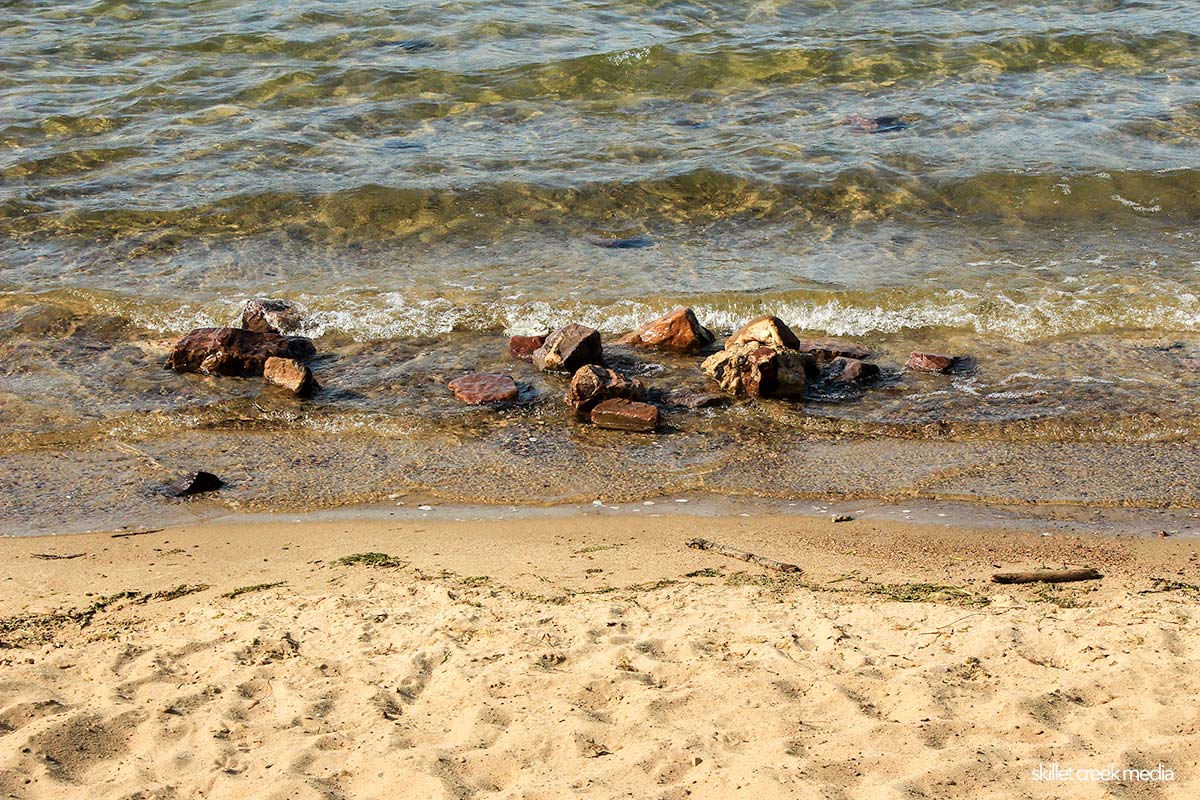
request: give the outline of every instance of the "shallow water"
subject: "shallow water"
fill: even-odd
[[[1200,253],[1197,249],[1200,19],[1186,2],[737,2],[393,3],[362,10],[339,3],[107,2],[9,3],[0,8],[0,431],[1,530],[42,530],[162,508],[146,489],[174,469],[219,464],[245,475],[224,502],[302,506],[370,500],[414,485],[470,500],[555,500],[680,485],[783,496],[811,486],[856,495],[926,491],[887,483],[889,448],[1006,448],[1025,475],[1004,489],[990,482],[1001,461],[949,481],[960,495],[1108,503],[1192,503],[1177,469],[1154,490],[1131,483],[1140,447],[1169,460],[1195,442],[1199,377],[1186,359],[1200,353]],[[681,303],[693,306],[708,325],[725,331],[762,312],[777,313],[800,331],[856,337],[877,351],[886,380],[861,396],[812,395],[801,408],[765,403],[667,417],[669,432],[650,442],[577,428],[564,417],[561,382],[505,358],[504,333],[579,320],[613,335]],[[161,370],[162,342],[196,325],[231,322],[246,298],[266,295],[302,301],[324,358],[315,365],[327,391],[305,405],[263,390],[258,382],[173,375]],[[475,367],[513,370],[534,403],[499,413],[460,408],[443,389],[445,379]],[[1129,448],[1091,465],[1091,489],[1077,483],[1026,491],[1031,475],[1071,458],[1034,453],[1069,445]],[[914,347],[975,354],[980,369],[951,379],[910,375],[899,368]],[[653,385],[704,384],[694,360],[614,354]],[[799,454],[806,442],[861,444],[856,468],[827,483]],[[873,134],[848,119],[900,116],[908,127]],[[602,248],[594,240],[645,236],[650,247]],[[555,474],[543,487],[512,482],[530,470]],[[752,468],[766,450],[787,476]]]

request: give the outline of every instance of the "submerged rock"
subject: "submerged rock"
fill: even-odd
[[[264,361],[263,376],[267,382],[283,387],[298,396],[305,397],[310,396],[319,386],[315,380],[309,367],[296,359],[275,357],[269,357]]]
[[[303,361],[315,355],[316,349],[311,340],[303,337],[264,333],[238,328],[199,328],[188,333],[175,344],[165,362],[165,367],[176,371],[233,376],[262,376],[266,359],[273,357]]]
[[[519,360],[532,361],[534,352],[541,347],[549,336],[549,332],[531,335],[517,335],[510,337],[508,346],[510,356]]]
[[[217,490],[225,484],[220,478],[213,474],[205,471],[195,471],[184,475],[165,487],[165,493],[175,497],[182,497]]]
[[[865,383],[878,377],[880,373],[879,367],[875,364],[854,358],[838,357],[830,362],[825,371],[826,380],[835,383]]]
[[[727,396],[717,392],[703,391],[679,390],[666,394],[664,401],[669,406],[680,408],[695,409],[724,404],[727,400]]]
[[[592,409],[591,420],[597,426],[610,429],[638,432],[654,432],[659,425],[660,413],[656,406],[647,403],[618,398],[603,401]]]
[[[800,345],[800,341],[786,324],[776,317],[767,315],[760,317],[748,323],[731,335],[726,341],[725,345],[727,349],[737,345],[752,343],[771,347],[797,350]]]
[[[248,330],[264,333],[291,334],[300,330],[303,322],[303,309],[298,305],[281,299],[253,299],[246,302],[241,319],[241,327]]]
[[[532,355],[532,362],[541,371],[560,371],[573,373],[586,364],[603,364],[603,353],[600,333],[595,329],[577,324],[569,324],[553,332]]]
[[[911,126],[903,117],[895,116],[889,116],[867,117],[859,115],[852,115],[846,119],[845,124],[858,128],[869,133],[884,133],[905,130]]]
[[[616,398],[638,401],[644,400],[646,393],[645,386],[637,379],[628,379],[612,370],[594,365],[584,365],[573,375],[569,389],[565,399],[579,418],[586,419],[591,410],[601,402]]]
[[[727,392],[737,395],[743,394],[754,397],[800,397],[804,392],[812,358],[794,349],[766,346],[753,340],[731,346],[705,360],[702,368]]]
[[[597,238],[588,240],[591,244],[608,249],[638,249],[650,247],[654,245],[654,240],[648,236],[644,235],[638,235],[634,236],[621,238]]]
[[[682,307],[661,318],[647,323],[618,340],[616,344],[648,348],[658,348],[686,352],[698,351],[712,344],[715,339],[714,333],[700,323],[692,309]]]
[[[913,351],[905,365],[909,370],[934,373],[949,373],[957,367],[960,361],[959,357],[942,354],[929,353]]]
[[[802,352],[810,354],[820,363],[828,362],[840,357],[859,360],[865,360],[871,357],[872,352],[866,348],[853,342],[834,339],[822,339],[820,340],[800,340],[796,349]]]
[[[495,403],[514,402],[518,396],[518,386],[510,376],[493,373],[476,373],[457,378],[449,382],[448,387],[458,399],[467,404],[476,405]]]

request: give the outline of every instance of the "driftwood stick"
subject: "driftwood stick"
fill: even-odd
[[[1095,568],[1075,568],[1074,569],[1044,570],[1021,572],[996,573],[991,576],[991,582],[1003,584],[1020,584],[1041,582],[1052,583],[1072,582],[1099,579],[1103,577]]]
[[[787,573],[801,573],[802,569],[796,565],[778,561],[746,551],[701,538],[693,538],[686,542],[688,547],[700,550],[709,550],[728,557],[755,564],[771,570]]]

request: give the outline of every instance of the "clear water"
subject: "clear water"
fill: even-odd
[[[454,482],[418,457],[433,441],[450,441],[488,469],[542,468],[549,457],[494,446],[502,431],[571,430],[572,450],[600,470],[627,456],[627,447],[569,428],[556,399],[563,386],[502,357],[505,332],[577,319],[613,335],[678,304],[690,304],[711,327],[729,329],[757,313],[777,313],[799,330],[857,337],[876,350],[890,380],[862,397],[810,398],[803,411],[751,405],[678,418],[644,458],[663,477],[714,469],[783,435],[874,439],[1191,445],[1200,377],[1185,360],[1200,351],[1200,166],[1200,16],[1189,2],[558,2],[174,2],[13,2],[0,5],[0,456],[10,467],[0,513],[23,531],[47,506],[46,483],[66,464],[166,443],[151,461],[134,455],[126,488],[77,512],[112,511],[171,469],[245,452],[254,436],[341,453],[402,441],[418,454],[405,468],[378,464],[316,479],[328,492],[297,491],[296,505],[378,497],[402,484],[444,488]],[[306,406],[272,396],[254,382],[171,375],[158,369],[164,341],[196,325],[231,322],[245,298],[266,295],[304,302],[329,391]],[[474,367],[513,370],[544,398],[528,410],[499,415],[462,410],[442,389],[445,378]],[[922,379],[898,371],[910,347],[975,353],[982,367],[973,377]],[[237,502],[283,502],[262,484],[286,484],[303,468],[282,457],[258,465]],[[693,361],[642,359],[629,367],[660,383],[703,382]],[[903,129],[872,134],[852,119],[900,116]],[[648,248],[601,249],[594,239],[648,236]],[[871,495],[872,482],[857,476],[842,488]],[[111,489],[103,470],[75,481]],[[453,490],[480,500],[504,492]]]

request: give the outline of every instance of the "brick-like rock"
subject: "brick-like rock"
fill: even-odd
[[[954,370],[960,358],[954,356],[913,351],[905,365],[909,370],[934,373],[948,373]]]
[[[658,407],[646,403],[617,398],[603,401],[591,410],[591,420],[597,426],[611,429],[638,432],[654,432],[659,424],[660,413]]]
[[[723,404],[727,402],[727,396],[717,392],[705,391],[677,390],[666,395],[664,401],[667,405],[679,408],[696,409]]]
[[[477,405],[515,401],[518,396],[518,386],[510,376],[493,373],[476,373],[457,378],[449,382],[448,386],[457,398],[466,404]]]
[[[305,397],[309,396],[319,387],[309,367],[298,360],[286,358],[270,357],[264,361],[263,377],[265,381],[284,388],[298,396]]]
[[[670,314],[659,319],[649,322],[618,340],[617,344],[646,348],[654,348],[686,352],[699,351],[712,344],[715,340],[714,334],[700,323],[691,308],[678,308]]]
[[[611,399],[620,398],[637,401],[644,400],[646,393],[645,386],[638,379],[628,379],[612,370],[594,365],[585,365],[577,370],[573,377],[565,399],[579,419],[587,419],[592,409],[601,402]]]
[[[517,335],[510,337],[508,346],[510,356],[516,359],[526,361],[532,361],[534,352],[538,350],[545,342],[549,333],[531,335]]]
[[[807,381],[811,357],[792,349],[763,346],[753,341],[735,345],[709,357],[703,364],[703,369],[727,392],[737,395],[743,394],[755,397],[799,397],[803,394]]]
[[[773,316],[763,316],[751,321],[734,333],[725,341],[726,350],[736,345],[751,343],[771,347],[787,349],[798,349],[800,342],[790,328],[778,318]]]
[[[573,373],[586,364],[603,365],[603,353],[600,333],[592,328],[577,324],[570,324],[553,332],[539,348],[533,353],[532,360],[536,368],[543,371],[559,371]]]
[[[247,302],[241,318],[241,328],[262,333],[292,334],[300,330],[303,322],[303,308],[294,303],[278,299],[252,299]]]
[[[201,328],[190,331],[176,343],[167,358],[165,366],[176,371],[233,376],[261,376],[267,357],[288,358],[303,361],[315,355],[316,350],[311,340],[303,337],[264,333],[236,328]]]

